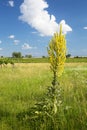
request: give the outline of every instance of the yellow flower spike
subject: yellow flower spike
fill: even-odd
[[[60,25],[60,29],[59,33],[56,32],[52,38],[49,44],[48,53],[51,65],[51,71],[52,69],[53,73],[56,73],[59,78],[62,74],[64,69],[64,65],[66,58],[66,41],[65,36],[66,35],[62,34],[62,25]]]

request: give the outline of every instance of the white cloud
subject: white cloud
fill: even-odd
[[[0,51],[4,49],[0,48]]]
[[[18,40],[14,40],[14,44],[16,45],[21,41]]]
[[[14,39],[16,37],[13,35],[8,36],[9,39]]]
[[[25,1],[21,4],[20,9],[21,14],[23,14],[18,18],[21,20],[25,22],[37,30],[40,34],[40,35],[45,36],[50,36],[54,34],[54,32],[59,31],[59,25],[56,21],[56,19],[54,15],[50,15],[46,9],[46,8],[50,7],[49,6],[45,0],[23,0]],[[62,25],[63,27],[63,32],[66,33],[69,31],[72,31],[72,28],[64,22],[66,21],[64,20],[63,19],[60,23],[64,24]]]
[[[14,1],[13,0],[9,0],[8,2],[9,6],[14,7]]]
[[[65,20],[61,20],[60,24],[62,24],[63,32],[65,35],[68,31],[72,31],[71,27],[67,24],[66,24]]]
[[[83,27],[83,29],[87,29],[87,27]]]
[[[2,43],[1,39],[0,41],[0,45]]]
[[[32,48],[29,44],[25,43],[22,45],[22,48],[23,50],[32,49]]]

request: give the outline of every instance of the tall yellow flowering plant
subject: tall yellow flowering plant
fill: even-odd
[[[55,86],[56,85],[57,77],[60,77],[62,74],[64,69],[64,65],[66,58],[66,41],[65,36],[62,32],[62,25],[60,25],[60,29],[59,33],[56,32],[52,38],[49,44],[48,53],[51,65],[52,66],[50,66],[52,71],[54,75],[52,84]]]
[[[57,78],[60,77],[64,69],[64,65],[66,58],[66,43],[65,36],[66,35],[62,34],[62,25],[60,25],[60,29],[59,33],[55,33],[51,40],[49,44],[48,51],[48,53],[51,65],[50,66],[53,73],[53,77],[52,84],[49,86],[48,87],[47,91],[43,97],[42,97],[40,101],[37,102],[33,108],[32,107],[30,113],[31,114],[31,118],[30,118],[30,114],[28,120],[29,119],[31,119],[35,126],[35,123],[33,122],[36,122],[36,127],[33,128],[37,128],[38,125],[38,129],[51,129],[56,130],[60,127],[55,127],[58,125],[56,125],[59,121],[59,119],[57,120],[58,115],[57,115],[61,108],[62,102],[62,90],[58,84],[57,83]],[[38,123],[37,125],[37,121],[38,119]]]
[[[62,107],[60,107],[62,103],[61,99],[62,95],[61,90],[59,84],[58,86],[57,78],[60,77],[64,69],[64,65],[66,58],[66,43],[65,36],[62,32],[62,25],[60,25],[60,29],[59,33],[56,32],[52,38],[49,44],[48,49],[48,53],[50,61],[50,66],[53,73],[53,77],[52,84],[51,86],[48,86],[47,92],[44,96],[42,100],[41,98],[41,101],[36,104],[34,110],[37,118],[35,119],[39,118],[37,119],[41,118],[40,122],[40,124],[42,119],[42,125],[43,123],[43,119],[47,124],[48,118],[50,122],[51,121],[52,124],[54,129],[56,129],[55,126],[55,121],[56,121],[55,119],[56,115],[58,112],[58,110]]]
[[[48,51],[48,53],[50,61],[51,66],[50,67],[53,73],[53,76],[52,85],[49,92],[49,96],[50,94],[52,98],[51,103],[52,101],[52,111],[54,115],[57,113],[58,109],[58,104],[60,104],[59,94],[60,95],[62,94],[60,93],[58,94],[57,92],[59,91],[57,90],[61,88],[58,88],[58,83],[59,85],[58,80],[58,76],[59,78],[62,74],[64,69],[64,65],[66,58],[66,41],[65,36],[62,32],[62,25],[60,25],[60,29],[59,33],[56,32],[52,38],[49,44]]]

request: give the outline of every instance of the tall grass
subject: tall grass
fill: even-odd
[[[43,122],[42,124],[40,119],[31,121],[27,115],[29,115],[29,110],[36,102],[38,100],[43,97],[46,92],[47,87],[50,86],[52,78],[52,74],[49,70],[49,64],[45,63],[44,64],[40,63],[32,63],[30,64],[15,64],[15,67],[13,68],[9,65],[5,67],[0,68],[0,130],[51,130],[86,130],[87,128],[87,64],[85,63],[67,63],[65,67],[65,70],[62,76],[59,80],[60,80],[60,87],[63,91],[62,92],[62,104],[59,108],[57,116],[55,118],[55,126],[52,125],[52,121],[49,118],[42,121]]]

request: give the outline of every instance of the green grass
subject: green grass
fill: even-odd
[[[11,62],[9,61],[13,61],[15,63],[49,63],[49,59],[47,58],[0,58],[0,62],[1,61],[5,60]],[[66,63],[78,63],[76,62],[80,63],[83,62],[87,63],[87,57],[82,57],[84,58],[68,58],[66,59]]]
[[[87,63],[87,57],[83,57],[85,58],[68,58],[66,59],[66,63],[79,63],[83,62]]]
[[[47,89],[47,87],[51,85],[52,75],[52,74],[49,70],[49,64],[47,63],[35,63],[37,64],[32,63],[28,64],[22,63],[20,64],[15,64],[15,65],[14,69],[10,64],[9,66],[0,68],[0,130],[51,130],[87,130],[87,63],[66,63],[65,69],[63,74],[61,78],[59,79],[60,83],[60,87],[61,87],[63,91],[62,96],[62,105],[58,111],[57,117],[55,117],[55,129],[50,127],[52,127],[52,125],[48,119],[48,122],[43,122],[43,125],[39,124],[38,120],[31,125],[29,121],[22,118],[22,114],[27,113],[30,108],[36,103],[39,98],[43,97]],[[19,119],[18,115],[19,116],[21,117]]]

